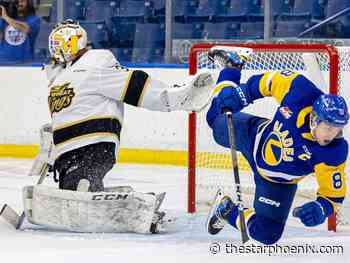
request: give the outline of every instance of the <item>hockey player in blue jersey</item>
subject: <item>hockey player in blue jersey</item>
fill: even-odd
[[[325,94],[303,75],[291,71],[269,72],[250,77],[246,83],[240,83],[241,71],[244,64],[249,58],[251,50],[220,46],[215,46],[209,52],[208,58],[223,68],[220,72],[215,90],[215,96],[207,113],[207,122],[213,132],[213,136],[217,144],[230,148],[225,114],[224,109],[232,111],[233,122],[235,129],[236,147],[247,160],[254,174],[256,189],[254,200],[254,209],[245,208],[244,213],[249,237],[264,244],[274,244],[280,239],[296,192],[298,181],[314,172],[319,187],[316,200],[307,203],[294,209],[293,215],[301,220],[304,225],[310,227],[322,224],[342,203],[346,193],[345,163],[348,155],[348,144],[342,135],[343,127],[348,123],[349,117],[348,108],[343,97]],[[217,234],[227,223],[238,230],[240,225],[237,206],[230,198],[219,191],[208,219],[208,233]],[[268,96],[274,97],[278,103],[279,107],[271,120],[240,112],[244,108],[256,100]]]

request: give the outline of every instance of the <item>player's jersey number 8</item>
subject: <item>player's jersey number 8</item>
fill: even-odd
[[[334,173],[332,177],[333,181],[333,187],[336,189],[340,189],[342,186],[342,180],[341,175],[338,171],[337,173]]]

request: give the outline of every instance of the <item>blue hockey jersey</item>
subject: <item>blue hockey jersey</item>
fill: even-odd
[[[343,137],[334,139],[328,146],[320,146],[313,138],[310,132],[310,115],[313,103],[322,93],[314,84],[303,75],[289,71],[284,71],[280,72],[269,72],[251,77],[246,84],[253,99],[257,99],[268,96],[274,97],[280,106],[275,113],[273,119],[260,127],[255,140],[254,157],[258,172],[263,177],[271,181],[283,183],[296,183],[304,177],[314,172],[319,186],[318,195],[330,200],[333,204],[342,202],[346,194],[346,183],[345,168],[348,152],[348,145],[346,141]]]

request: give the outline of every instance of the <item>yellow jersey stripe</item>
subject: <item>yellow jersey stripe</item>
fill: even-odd
[[[273,72],[269,72],[262,75],[264,76],[260,79],[259,84],[259,90],[261,95],[265,97],[267,96],[271,96],[271,92],[270,87],[271,81],[274,74]]]
[[[227,87],[234,87],[237,85],[230,81],[224,81],[222,82],[221,82],[217,85],[216,86],[213,90],[212,92],[212,96],[216,96],[217,94],[221,92],[221,90]]]
[[[296,123],[297,128],[299,128],[305,123],[305,119],[307,115],[311,113],[313,108],[311,107],[313,106],[309,106],[307,107],[306,107],[299,112],[297,119],[297,125]]]
[[[283,75],[279,72],[273,76],[271,82],[271,95],[276,99],[278,103],[281,103],[284,98],[288,93],[291,87],[292,83],[292,82],[298,75],[297,73],[293,73],[289,76]]]
[[[319,186],[318,193],[323,196],[330,197],[340,198],[345,197],[347,190],[346,180],[345,173],[345,168],[346,162],[338,166],[330,166],[324,163],[321,163],[314,166],[316,178]]]

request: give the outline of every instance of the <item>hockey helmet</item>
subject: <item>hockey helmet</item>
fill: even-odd
[[[71,61],[79,51],[87,47],[87,34],[85,30],[80,26],[78,22],[69,19],[57,24],[54,28],[49,37],[49,50],[51,57],[60,63],[66,63]]]
[[[313,110],[315,117],[315,121],[318,125],[320,122],[324,122],[331,126],[338,127],[343,127],[348,123],[349,119],[349,114],[347,105],[345,100],[343,97],[329,94],[324,94],[317,98],[313,105]]]

